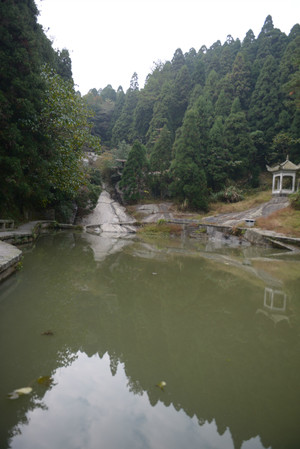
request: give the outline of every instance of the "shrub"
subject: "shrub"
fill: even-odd
[[[290,198],[291,202],[291,206],[296,210],[300,210],[300,191],[299,191],[296,193],[291,195]]]
[[[222,202],[232,203],[242,201],[244,198],[241,191],[237,188],[234,186],[230,186],[214,195],[214,199],[218,201],[224,201]]]

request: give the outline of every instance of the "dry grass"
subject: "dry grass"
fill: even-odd
[[[261,192],[247,196],[245,199],[236,203],[228,203],[224,204],[223,202],[212,203],[210,206],[210,213],[219,214],[235,212],[241,212],[250,209],[259,205],[266,202],[270,201],[272,197],[271,191],[261,191]]]
[[[260,228],[273,231],[284,234],[290,236],[296,237],[300,237],[300,211],[295,210],[290,206],[280,210],[273,213],[266,217],[261,217],[256,220],[256,225]]]
[[[156,224],[146,224],[141,227],[138,231],[139,233],[149,235],[177,235],[177,236],[181,235],[182,229],[181,225],[174,224],[163,222],[165,221],[161,221]]]

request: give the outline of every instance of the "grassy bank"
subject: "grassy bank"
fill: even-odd
[[[174,235],[178,236],[181,235],[182,228],[181,225],[171,224],[173,223],[168,223],[163,220],[159,220],[158,223],[155,223],[145,224],[139,228],[138,233],[142,235],[151,236],[167,236]]]
[[[256,226],[262,229],[274,231],[289,236],[300,237],[300,211],[297,211],[290,206],[280,210],[273,213],[266,217],[259,218],[256,222]]]

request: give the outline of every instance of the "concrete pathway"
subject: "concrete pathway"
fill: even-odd
[[[10,244],[0,241],[0,282],[7,277],[15,271],[17,265],[20,261],[22,256],[22,251]]]
[[[41,219],[40,221],[34,221],[26,223],[13,230],[8,231],[0,232],[0,241],[13,240],[18,238],[19,237],[31,236],[33,233],[35,228],[38,224],[42,223]],[[45,222],[48,223],[50,222]]]
[[[144,223],[150,223],[157,222],[160,220],[171,220],[175,217],[171,211],[172,203],[164,202],[162,203],[153,204],[137,205],[135,210],[143,215],[143,218],[140,220]]]
[[[111,198],[110,194],[105,190],[101,193],[96,206],[92,213],[83,218],[80,224],[86,227],[87,231],[91,228],[98,233],[104,232],[118,234],[131,233],[136,232],[134,225],[135,220],[126,213],[125,208]]]
[[[240,212],[236,212],[207,217],[202,220],[206,223],[222,225],[233,226],[245,221],[247,219],[256,219],[260,217],[265,217],[278,210],[289,206],[289,201],[287,197],[273,197],[270,201],[248,210]]]
[[[7,277],[15,271],[19,262],[20,262],[22,255],[22,251],[10,243],[25,243],[32,240],[33,235],[37,226],[44,223],[49,225],[49,221],[33,221],[24,224],[13,230],[5,231],[0,233],[0,282]]]

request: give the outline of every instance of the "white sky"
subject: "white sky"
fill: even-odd
[[[194,46],[197,52],[202,45],[209,47],[218,39],[223,44],[228,34],[243,41],[247,31],[251,28],[257,38],[267,16],[271,14],[275,27],[288,34],[293,26],[300,21],[300,0],[295,0],[35,0],[40,11],[39,22],[48,30],[47,35],[53,42],[54,48],[69,50],[72,60],[73,79],[83,95],[91,88],[103,88],[110,83],[115,90],[121,85],[126,92],[134,71],[138,73],[140,89],[144,86],[145,77],[151,72],[153,62],[171,60],[176,49],[181,48],[184,53]]]

